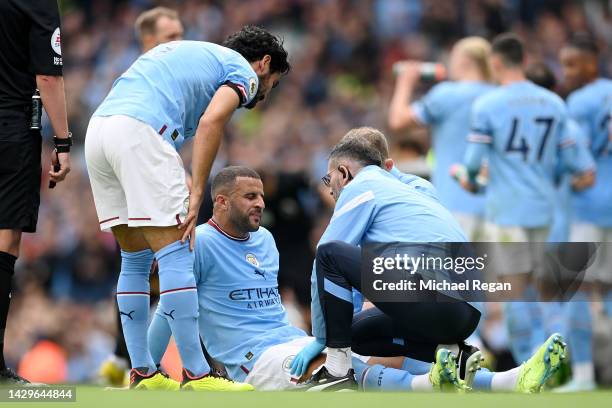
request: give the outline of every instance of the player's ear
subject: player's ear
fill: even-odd
[[[271,56],[267,54],[266,53],[257,63],[258,70],[257,74],[260,75],[266,75],[270,73]]]
[[[389,158],[384,161],[384,167],[387,171],[391,171],[392,170],[394,166],[394,162],[393,159]]]
[[[224,194],[218,194],[215,198],[214,202],[216,207],[220,209],[227,209],[228,197],[223,195]]]
[[[349,169],[345,166],[339,166],[338,169],[339,172],[342,176],[344,185],[351,181],[352,178]]]

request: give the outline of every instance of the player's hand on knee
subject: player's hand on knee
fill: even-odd
[[[291,364],[291,369],[290,373],[295,376],[300,377],[306,372],[311,361],[315,358],[324,350],[325,346],[323,339],[316,339],[306,346],[296,355]]]
[[[56,183],[63,181],[71,169],[70,158],[70,153],[57,153],[54,151],[51,158],[52,164],[49,174],[51,180]]]
[[[195,238],[195,230],[200,207],[201,205],[201,198],[197,197],[192,193],[189,199],[189,207],[187,215],[183,223],[178,226],[179,229],[184,230],[181,239],[181,243],[185,243],[188,238],[190,249],[192,252],[194,248]]]

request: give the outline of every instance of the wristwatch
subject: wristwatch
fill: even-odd
[[[55,136],[54,135],[53,140],[57,153],[69,153],[72,145],[72,133],[70,132],[69,131],[67,137],[63,138],[59,138]]]

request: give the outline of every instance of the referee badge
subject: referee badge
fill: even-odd
[[[58,26],[53,33],[51,37],[51,47],[55,53],[61,56],[62,55],[61,48],[61,40],[60,29]]]

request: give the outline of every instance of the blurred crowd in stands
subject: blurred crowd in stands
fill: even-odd
[[[61,0],[63,53],[69,123],[76,142],[73,169],[66,181],[52,191],[44,186],[37,233],[24,236],[23,253],[17,266],[15,299],[7,328],[6,355],[10,365],[18,366],[25,377],[30,366],[44,364],[34,353],[43,351],[46,361],[60,361],[63,368],[56,373],[60,381],[82,382],[92,380],[101,361],[113,351],[116,325],[112,304],[118,268],[118,252],[111,234],[100,233],[81,149],[90,115],[105,96],[114,80],[141,54],[134,32],[134,20],[144,10],[161,4],[178,10],[185,29],[185,39],[219,42],[245,24],[259,24],[284,38],[293,68],[268,101],[252,111],[237,111],[229,127],[215,166],[216,170],[228,164],[245,164],[262,172],[267,204],[263,224],[274,233],[281,256],[280,283],[284,301],[297,321],[307,328],[313,248],[329,219],[330,203],[318,180],[325,174],[328,149],[350,128],[365,124],[385,130],[385,119],[393,85],[392,63],[404,58],[444,62],[452,43],[468,34],[489,37],[509,29],[526,39],[530,59],[545,61],[559,74],[558,52],[569,33],[590,32],[601,44],[604,77],[612,73],[612,6],[608,1],[516,0],[242,0],[213,1],[193,0]],[[429,135],[423,130],[409,134],[389,134],[393,156],[403,170],[424,174]],[[182,153],[189,169],[189,144]],[[49,163],[50,147],[46,148],[43,163]],[[44,132],[48,143],[52,135],[48,126]],[[431,84],[422,84],[421,93]]]

